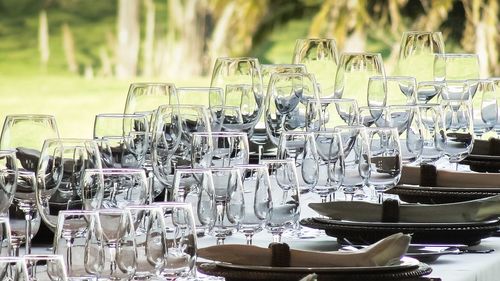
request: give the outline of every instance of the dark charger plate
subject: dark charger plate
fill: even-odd
[[[411,185],[399,185],[384,192],[385,193],[398,195],[401,200],[405,202],[412,203],[434,204],[438,204],[460,202],[479,199],[499,195],[500,193],[500,188],[473,188],[451,187],[431,187]]]
[[[458,223],[401,223],[365,222],[344,221],[326,218],[314,217],[316,218],[307,218],[300,221],[301,225],[312,228],[324,230],[327,235],[348,241],[354,244],[372,244],[390,235],[400,232],[412,235],[412,243],[417,244],[456,244],[475,245],[480,243],[481,239],[489,237],[495,234],[500,227],[500,219],[494,219],[480,222]]]

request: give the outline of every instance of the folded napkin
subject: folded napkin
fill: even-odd
[[[430,169],[423,169],[432,165],[422,165],[422,167],[417,167],[403,166],[401,177],[399,184],[408,184],[426,186],[453,187],[480,188],[500,188],[500,173],[479,173],[461,172],[445,170],[436,170],[435,172]],[[434,184],[428,184],[432,182]]]
[[[369,246],[358,251],[352,252],[322,252],[288,249],[288,252],[281,249],[288,246],[285,244],[279,244],[280,250],[274,250],[277,248],[271,244],[271,248],[266,248],[249,245],[221,245],[198,249],[198,256],[206,259],[239,265],[256,266],[272,266],[276,264],[276,255],[281,256],[280,266],[283,266],[283,260],[288,261],[286,266],[295,267],[352,267],[375,266],[381,266],[390,264],[399,259],[406,253],[411,239],[409,235],[400,233],[396,233]]]
[[[500,215],[500,195],[492,197],[462,202],[443,204],[405,204],[399,205],[399,222],[416,223],[450,223],[477,222],[499,217]],[[383,215],[383,208],[382,204],[372,203],[360,201],[335,201],[337,202],[317,203],[309,203],[309,207],[316,211],[319,214],[333,219],[364,222],[381,222]]]

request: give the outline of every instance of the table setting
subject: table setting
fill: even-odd
[[[398,280],[404,281],[463,280],[495,280],[490,278],[474,279],[482,273],[494,275],[493,260],[499,260],[500,198],[500,143],[497,130],[500,78],[480,79],[476,54],[445,53],[441,32],[411,31],[402,34],[398,67],[393,75],[387,76],[381,54],[338,52],[334,38],[297,39],[291,64],[260,64],[257,57],[220,57],[215,62],[210,84],[202,87],[176,87],[175,83],[132,83],[124,96],[125,106],[122,113],[104,112],[95,116],[93,127],[92,137],[79,139],[60,137],[55,116],[27,114],[6,116],[0,138],[0,271],[7,280],[332,280]],[[466,263],[492,257],[488,267],[477,271]]]

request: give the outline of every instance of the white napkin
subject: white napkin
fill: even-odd
[[[374,244],[355,252],[323,252],[298,250],[290,249],[290,267],[352,267],[379,266],[388,265],[401,258],[406,252],[410,243],[411,237],[405,234],[397,233],[383,239]],[[230,263],[238,265],[259,266],[270,266],[272,257],[271,249],[248,245],[219,245],[198,249],[198,256],[210,260]]]

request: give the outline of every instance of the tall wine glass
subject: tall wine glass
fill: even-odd
[[[252,245],[254,234],[262,231],[265,225],[269,220],[273,208],[272,204],[271,187],[267,166],[259,164],[251,164],[247,165],[238,165],[236,166],[240,171],[242,177],[243,187],[243,192],[244,200],[240,203],[243,205],[239,207],[244,209],[244,216],[242,217],[238,226],[238,231],[245,235],[247,245]]]
[[[445,50],[444,40],[441,32],[417,31],[407,31],[403,33],[400,43],[399,56],[395,73],[395,75],[405,75],[414,76],[418,83],[422,81],[433,81],[434,77],[432,71],[434,63],[434,54],[442,54]]]
[[[230,167],[240,164],[249,164],[249,147],[248,138],[245,133],[229,132],[220,132],[202,133],[193,133],[192,146],[192,166],[195,168]]]
[[[422,163],[433,163],[440,159],[443,154],[438,144],[442,142],[442,138],[443,136],[439,134],[441,122],[441,108],[439,104],[428,103],[417,105],[421,118],[422,122],[422,126],[423,146],[420,161]]]
[[[212,229],[210,232],[211,235],[216,237],[218,246],[224,244],[225,238],[231,235],[236,230],[239,223],[244,214],[242,213],[241,205],[244,199],[243,186],[242,178],[239,169],[235,167],[213,167],[208,170],[210,170],[214,184],[216,211],[216,218]]]
[[[320,38],[310,38],[306,39],[297,39],[293,55],[292,63],[297,64],[304,64],[309,72],[315,76],[319,87],[319,97],[332,97],[334,90],[334,79],[337,68],[338,60],[338,53],[335,40],[334,39]]]
[[[49,139],[44,142],[37,171],[36,197],[37,208],[44,222],[52,231],[56,228],[59,210],[80,210],[84,208],[82,199],[81,178],[85,169],[95,168],[102,169],[99,150],[95,141],[86,139]]]
[[[266,130],[269,138],[273,144],[277,145],[281,134],[288,131],[306,131],[306,120],[307,102],[311,100],[319,102],[319,97],[317,91],[317,86],[314,78],[311,74],[291,73],[282,74],[277,73],[272,75],[271,79],[269,83],[268,92],[266,98],[266,112],[265,116]],[[317,111],[308,113],[316,116],[320,116],[320,107],[318,103],[318,106],[312,108]]]
[[[378,53],[342,53],[340,59],[335,78],[334,98],[349,98],[357,100],[359,106],[364,106],[371,105],[367,94],[369,78],[373,76],[385,76],[385,71],[381,55]]]
[[[297,226],[300,215],[300,196],[298,178],[296,172],[294,160],[290,159],[274,159],[270,160],[264,160],[260,162],[268,167],[271,184],[272,203],[273,207],[269,220],[266,224],[266,228],[273,236],[273,242],[277,243],[281,243],[282,235],[284,231],[293,229]]]
[[[178,104],[178,98],[175,86],[173,84],[165,83],[132,83],[129,88],[124,111],[125,114],[137,114],[137,113],[146,115],[150,117],[149,124],[154,124],[154,112],[160,105],[171,104]]]
[[[393,187],[398,183],[401,176],[402,167],[401,152],[399,141],[399,134],[396,128],[392,127],[379,127],[377,128],[368,128],[367,131],[368,140],[370,145],[370,174],[368,178],[368,184],[378,195],[378,202],[383,203],[383,193],[384,191]]]
[[[221,57],[216,60],[212,73],[211,82],[210,87],[218,87],[224,89],[224,97],[225,105],[236,106],[240,107],[244,122],[240,130],[248,132],[255,126],[259,119],[263,109],[263,91],[260,64],[257,58],[243,57],[237,57],[233,58],[225,57]]]
[[[345,166],[343,142],[340,134],[334,132],[333,127],[331,130],[314,132],[316,146],[319,157],[319,167],[318,180],[312,191],[320,196],[323,203],[327,201],[327,197],[330,195],[333,202],[335,199],[335,193],[342,184],[343,180]]]
[[[488,133],[497,124],[498,114],[498,99],[500,98],[495,91],[495,85],[492,80],[484,79],[479,80],[468,80],[472,98],[472,103],[473,125],[475,136],[480,139],[484,135]]]
[[[404,104],[416,104],[416,78],[409,76],[374,76],[369,78],[368,87],[368,104],[371,106],[384,106]]]
[[[356,100],[352,99],[342,99],[320,98],[318,104],[317,100],[310,100],[307,102],[306,121],[306,128],[310,131],[318,131],[316,130],[324,131],[333,130],[334,126],[345,125],[355,125],[359,123],[359,111]],[[319,111],[314,108],[320,106],[320,116],[315,115]]]
[[[436,54],[434,64],[434,80],[439,81],[452,80],[456,80],[479,79],[480,74],[479,63],[479,59],[477,54],[458,54],[448,53],[446,54]]]
[[[341,188],[346,196],[350,195],[352,201],[355,198],[365,199],[366,195],[363,190],[367,183],[370,171],[370,158],[369,145],[365,127],[360,125],[353,126],[338,126],[334,128],[334,132],[339,133],[342,141],[342,146],[344,150],[344,171]]]
[[[420,158],[422,154],[424,140],[423,137],[423,126],[418,106],[414,105],[392,105],[387,108],[387,117],[386,121],[388,126],[397,128],[400,137],[401,145],[401,156],[403,160],[403,164],[409,164],[417,162]]]
[[[472,150],[474,139],[473,121],[472,117],[471,102],[468,100],[444,100],[441,102],[442,120],[443,124],[439,133],[440,135],[444,136],[443,141],[439,144],[445,155],[448,159],[450,163],[456,163],[456,167],[458,170],[458,162],[468,156]]]

